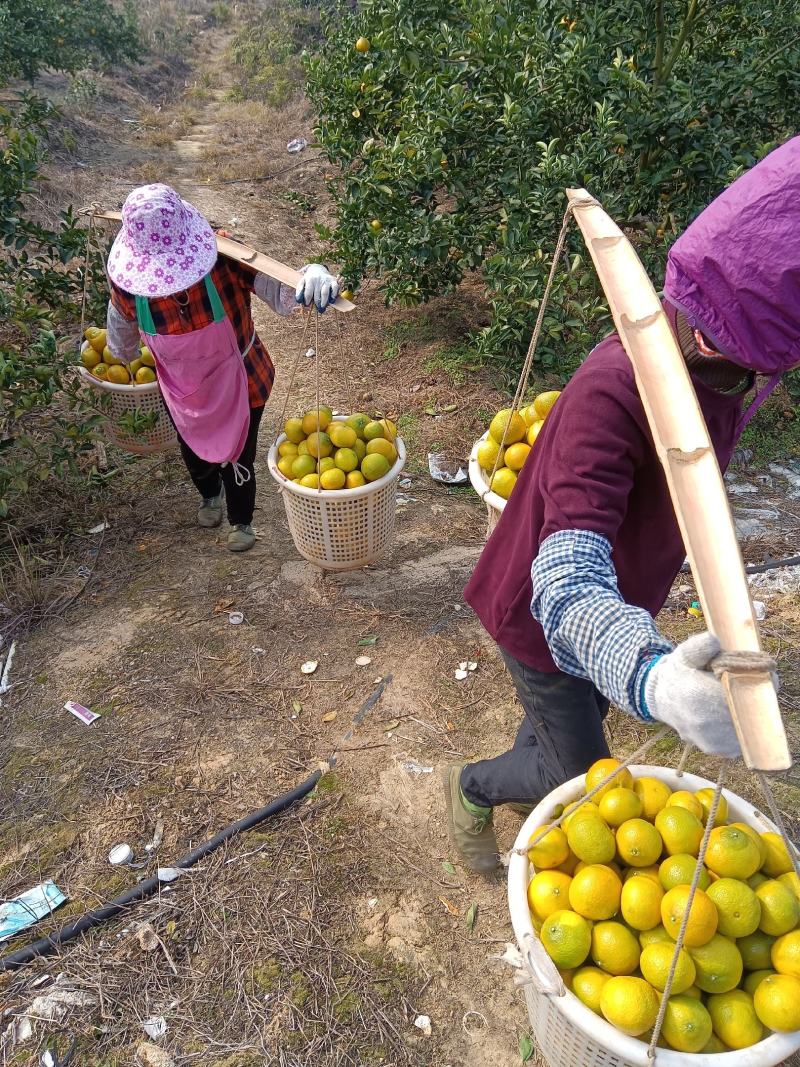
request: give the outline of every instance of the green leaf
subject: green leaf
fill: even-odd
[[[452,863],[446,861],[442,863],[442,867],[445,872],[450,875],[456,875],[456,869]]]
[[[534,1046],[532,1040],[528,1034],[523,1034],[519,1039],[519,1051],[522,1062],[525,1063],[529,1062],[533,1058],[534,1052]]]
[[[357,647],[369,647],[374,646],[377,642],[379,638],[375,635],[371,635],[360,639],[357,643]]]
[[[467,911],[465,918],[465,922],[468,930],[473,931],[476,921],[478,912],[478,906],[477,902],[473,902]]]

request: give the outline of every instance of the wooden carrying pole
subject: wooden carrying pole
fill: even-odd
[[[243,263],[268,276],[294,289],[300,284],[301,274],[292,268],[238,241],[216,235],[218,253]],[[95,218],[110,221],[120,222],[122,217],[119,211],[98,212],[94,211],[90,214]],[[345,312],[355,310],[355,305],[350,301],[340,296],[331,306],[338,311]]]
[[[653,285],[629,241],[596,200],[583,189],[567,189],[568,200],[594,262],[619,335],[632,364],[638,388],[667,482],[707,623],[726,652],[757,652],[762,648],[725,487],[713,447],[686,366]],[[721,679],[746,764],[751,769],[776,772],[792,766],[776,693],[768,670],[733,669],[722,674]]]

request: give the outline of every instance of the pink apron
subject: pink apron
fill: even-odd
[[[156,334],[148,300],[137,295],[136,306],[140,334],[154,356],[162,395],[179,434],[197,456],[209,462],[224,464],[236,461],[241,454],[248,434],[250,416],[247,377],[235,334],[210,275],[206,275],[205,283],[213,314],[213,323],[188,333]]]

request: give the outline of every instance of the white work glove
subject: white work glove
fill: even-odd
[[[740,748],[721,683],[710,670],[710,663],[720,651],[720,644],[715,636],[707,632],[687,639],[674,650],[658,659],[647,675],[644,686],[644,697],[646,709],[653,718],[672,727],[684,741],[694,745],[706,753],[732,757],[740,755]]]
[[[320,313],[324,313],[327,307],[337,299],[339,291],[339,282],[322,264],[312,263],[304,267],[302,271],[302,278],[295,292],[295,300],[309,308],[313,302]]]

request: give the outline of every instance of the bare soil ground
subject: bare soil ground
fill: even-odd
[[[23,639],[13,669],[14,690],[2,705],[0,892],[5,897],[52,877],[70,898],[45,931],[135,885],[138,872],[111,868],[105,859],[112,845],[127,840],[139,858],[156,833],[164,834],[143,874],[186,853],[210,835],[301,781],[336,749],[340,760],[309,799],[290,813],[232,842],[161,893],[48,959],[0,979],[0,999],[8,1015],[25,1012],[50,983],[36,984],[46,974],[85,994],[84,1002],[49,1020],[42,1004],[29,1042],[1,1045],[0,1064],[30,1065],[62,1026],[78,1035],[81,1066],[121,1067],[134,1061],[148,1019],[163,1016],[168,1029],[156,1042],[180,1064],[243,1067],[259,1064],[516,1065],[528,1018],[507,969],[494,959],[512,938],[503,878],[479,879],[460,867],[446,836],[439,772],[449,764],[501,752],[514,737],[520,713],[498,654],[461,599],[462,586],[483,545],[486,513],[471,490],[445,490],[427,478],[425,456],[443,447],[463,455],[504,396],[482,374],[451,365],[446,353],[483,315],[476,285],[417,312],[387,310],[368,284],[339,344],[332,312],[321,321],[318,347],[324,397],[335,407],[350,403],[342,368],[350,367],[358,406],[397,415],[410,452],[408,502],[399,511],[397,541],[391,556],[364,572],[323,578],[299,559],[288,533],[282,503],[266,468],[266,447],[278,431],[290,370],[301,346],[302,330],[257,308],[257,325],[275,357],[279,379],[261,430],[256,548],[241,557],[226,552],[223,533],[195,527],[196,498],[176,456],[118,463],[104,513],[86,510],[84,529],[106,520],[108,530],[75,541],[69,566],[86,586],[69,610]],[[230,101],[226,30],[214,27],[194,33],[183,93],[176,91],[174,68],[142,94],[131,80],[102,79],[103,100],[74,121],[86,146],[79,166],[65,167],[53,194],[117,207],[130,187],[142,180],[168,180],[213,219],[286,262],[299,265],[319,250],[312,224],[328,220],[323,161],[312,147],[298,157],[286,155],[286,141],[312,132],[312,117],[301,97],[279,110]],[[738,477],[770,517],[752,515],[747,555],[754,560],[795,550],[800,506],[794,467],[759,482],[750,470]],[[766,635],[781,664],[793,750],[798,752],[797,578],[790,573],[757,594],[767,604]],[[685,614],[695,595],[688,579],[677,583],[662,622],[676,638],[701,625]],[[627,718],[612,714],[609,727],[614,750],[631,752],[646,735]],[[314,362],[302,356],[289,410],[302,411],[314,395]],[[90,728],[60,709],[71,698],[102,714]],[[502,810],[495,820],[502,845],[510,845],[521,823]],[[381,679],[383,692],[346,742],[341,739]],[[794,816],[797,794],[790,774],[779,783],[782,807]],[[477,659],[479,669],[462,684],[453,670],[464,659]],[[713,775],[713,762],[694,754],[689,769]],[[431,1018],[430,1037],[412,1024],[420,1013]],[[736,789],[755,796],[754,785],[743,771]],[[663,745],[657,759],[673,761],[676,746]],[[320,662],[313,676],[298,669],[309,658]],[[230,625],[231,610],[243,612],[244,624]],[[370,665],[354,665],[366,650]]]

